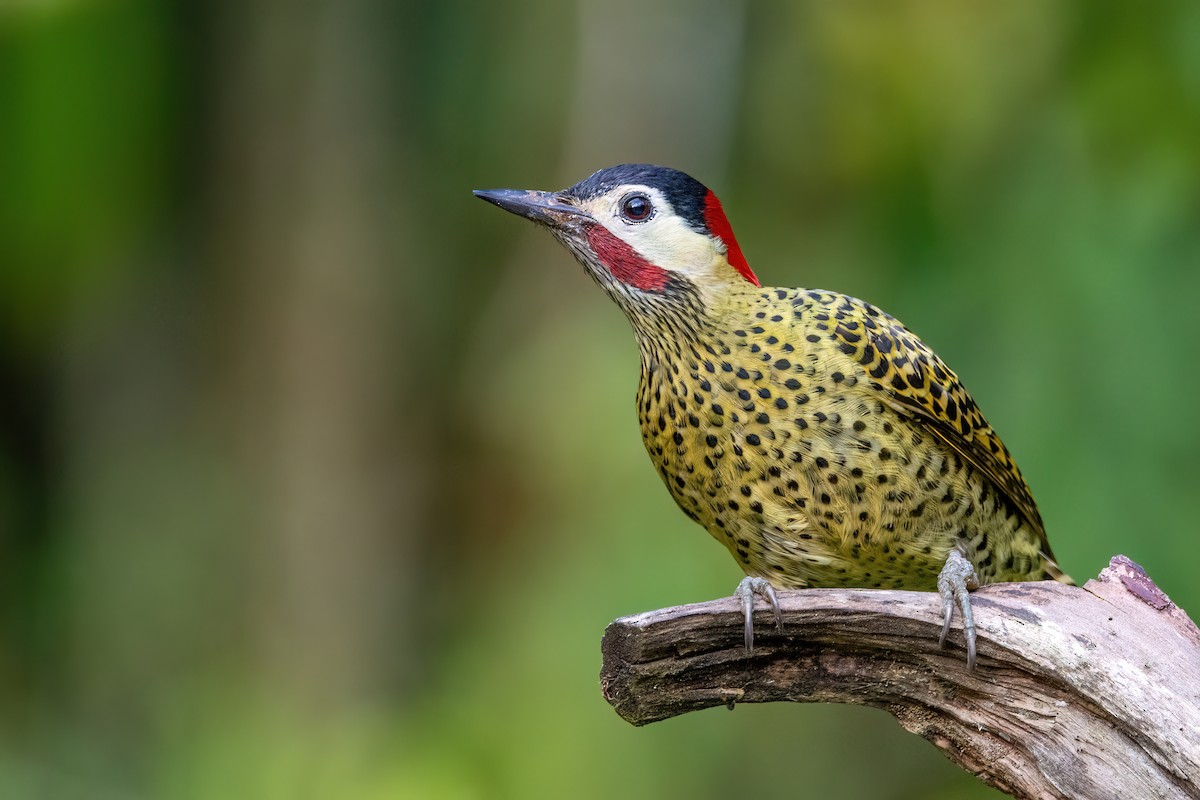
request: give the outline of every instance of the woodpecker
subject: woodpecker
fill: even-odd
[[[735,590],[744,611],[746,647],[752,650],[755,595],[771,606],[777,627],[781,621],[775,588],[844,587],[938,590],[942,601],[942,647],[946,642],[956,607],[962,618],[968,665],[976,662],[975,630],[968,591],[986,583],[1050,579],[1073,584],[1055,562],[1038,508],[1013,458],[953,371],[903,323],[869,303],[834,291],[764,287],[750,268],[715,193],[683,172],[655,165],[629,164],[603,169],[564,191],[478,190],[475,196],[547,227],[629,318],[641,353],[641,372],[636,401],[643,442],[677,506],[727,548],[747,575]]]

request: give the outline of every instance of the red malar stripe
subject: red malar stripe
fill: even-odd
[[[727,260],[734,269],[755,286],[762,286],[749,266],[735,238],[730,224],[716,195],[710,189],[705,196],[704,211],[705,222],[710,232],[717,236],[724,242],[727,249]]]
[[[662,292],[669,278],[669,272],[647,261],[627,243],[610,233],[602,224],[589,224],[586,233],[589,245],[603,264],[615,278],[626,284],[647,292]]]

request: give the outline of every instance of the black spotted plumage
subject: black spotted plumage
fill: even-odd
[[[866,585],[931,589],[949,551],[962,542],[983,582],[1060,577],[1030,492],[1012,459],[954,373],[908,329],[870,304],[829,291],[769,290],[738,286],[697,336],[690,333],[678,340],[679,347],[660,347],[669,333],[651,324],[639,336],[646,358],[639,397],[644,440],[676,501],[732,551],[746,570],[787,586]],[[690,396],[695,406],[709,409],[706,429],[657,422],[660,405]],[[730,353],[709,374],[707,348]],[[748,498],[762,509],[746,514],[741,498]],[[783,348],[795,340],[805,342],[785,356]],[[671,380],[675,363],[684,379]]]

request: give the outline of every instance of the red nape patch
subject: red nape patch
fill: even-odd
[[[730,224],[716,195],[710,189],[705,196],[704,209],[705,222],[710,232],[720,238],[727,247],[727,260],[734,269],[755,286],[761,286],[760,282],[749,266],[735,238]]]
[[[668,271],[649,262],[628,244],[611,233],[602,224],[592,224],[587,226],[586,236],[588,243],[599,259],[614,277],[623,283],[648,292],[662,292],[669,279]]]

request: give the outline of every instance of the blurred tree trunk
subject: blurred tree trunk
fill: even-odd
[[[733,139],[744,54],[745,3],[700,2],[684,5],[639,3],[632,0],[594,4],[583,0],[578,3],[578,66],[571,101],[571,118],[565,162],[573,169],[595,170],[627,161],[655,161],[700,175],[711,184],[718,185]],[[585,174],[570,174],[564,178],[577,181]],[[646,91],[646,85],[661,87],[660,91]]]
[[[419,533],[427,519],[424,460],[428,445],[427,426],[418,423],[392,377],[421,375],[425,354],[417,347],[399,346],[389,319],[406,319],[405,297],[393,295],[387,273],[397,268],[392,242],[386,108],[377,80],[383,69],[382,37],[372,34],[371,3],[319,0],[307,3],[225,3],[218,12],[212,95],[220,99],[214,123],[209,217],[216,243],[212,256],[232,305],[224,345],[234,370],[224,377],[257,496],[265,497],[260,528],[245,533],[258,538],[256,618],[266,681],[279,681],[324,708],[360,701],[411,675],[415,615],[395,611],[416,604]]]

